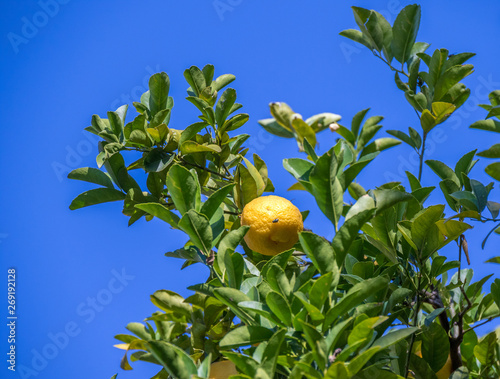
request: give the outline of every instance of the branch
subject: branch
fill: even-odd
[[[423,167],[425,150],[425,146],[426,142],[427,134],[425,131],[423,134],[422,149],[420,154],[419,165],[419,172],[418,177],[419,183],[421,180]]]
[[[416,295],[414,317],[413,322],[413,326],[417,326],[418,322],[418,314],[420,310],[420,287],[421,283],[420,276],[420,272],[417,277],[418,282],[417,285],[417,291]],[[412,351],[415,340],[415,333],[413,333],[411,337],[407,358],[405,364],[405,378],[408,378],[409,372],[409,368],[411,356],[411,351]]]
[[[178,155],[178,158],[184,163],[211,173],[219,177],[228,181],[230,181],[233,179],[228,177],[227,177],[224,175],[200,165],[186,161],[182,156]]]

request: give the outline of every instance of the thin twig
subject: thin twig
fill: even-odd
[[[391,70],[402,74],[409,78],[409,76],[406,72],[399,70],[394,67],[388,62],[379,55],[374,52],[373,53],[374,55],[385,63]]]
[[[240,216],[240,213],[228,211],[224,211],[225,214]]]
[[[464,335],[468,332],[473,330],[478,327],[482,326],[490,322],[496,318],[500,317],[498,316],[494,317],[490,317],[483,322],[479,324],[473,326],[467,329],[463,332]]]

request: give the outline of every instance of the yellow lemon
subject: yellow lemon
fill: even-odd
[[[298,233],[303,230],[303,223],[302,216],[298,208],[292,204],[289,200],[278,196],[271,195],[257,198],[248,203],[244,208],[241,217],[241,224],[250,226],[249,230],[244,238],[247,244],[252,250],[264,255],[273,256],[278,254],[293,247],[298,240]]]
[[[216,362],[211,364],[210,369],[210,374],[209,379],[226,379],[233,375],[238,375],[237,371],[234,364],[230,361],[226,360],[227,361],[222,361]]]
[[[452,365],[451,358],[449,355],[448,358],[445,364],[436,374],[437,378],[440,379],[448,379],[452,372]]]

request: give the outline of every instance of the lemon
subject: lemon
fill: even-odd
[[[452,365],[451,358],[449,355],[448,358],[445,364],[436,374],[437,378],[440,379],[448,379],[452,372]]]
[[[216,362],[211,364],[210,369],[210,374],[209,379],[226,379],[233,375],[238,375],[238,373],[233,362],[225,360],[227,361],[222,361]]]
[[[298,233],[303,230],[303,223],[302,216],[298,208],[292,204],[289,200],[278,196],[271,195],[257,198],[248,203],[244,208],[241,217],[241,224],[251,226],[244,238],[246,243],[252,250],[264,255],[272,256],[276,255],[293,247],[298,240]]]

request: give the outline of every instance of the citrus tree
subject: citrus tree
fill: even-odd
[[[187,99],[197,109],[200,121],[179,130],[168,127],[174,101],[169,95],[170,79],[163,71],[152,76],[140,102],[132,103],[139,115],[126,124],[127,104],[107,114],[107,119],[94,115],[88,131],[101,137],[96,168],[79,168],[68,175],[100,186],[74,198],[71,209],[112,201],[121,201],[130,226],[144,217],[147,221],[156,218],[185,233],[189,241],[165,256],[184,260],[184,267],[197,263],[209,267],[210,277],[189,287],[193,294],[187,298],[162,288],[150,296],[158,310],[140,323],[127,324],[128,334],[117,334],[118,348],[126,350],[120,367],[131,371],[130,361],[142,361],[159,365],[156,378],[449,378],[498,378],[500,374],[500,332],[478,336],[475,328],[500,317],[500,278],[473,278],[473,270],[463,267],[464,257],[468,259],[467,237],[474,222],[489,223],[498,234],[500,204],[489,199],[493,184],[474,180],[475,156],[500,159],[500,144],[480,153],[466,150],[453,169],[438,160],[425,160],[426,140],[436,126],[443,123],[466,101],[471,91],[460,81],[474,71],[468,61],[474,53],[451,54],[445,49],[429,50],[429,44],[416,41],[420,18],[420,6],[408,5],[400,13],[392,26],[376,11],[352,7],[358,29],[345,30],[340,34],[366,46],[394,72],[395,83],[419,118],[407,132],[390,129],[380,138],[382,116],[368,116],[369,109],[360,110],[347,125],[341,125],[338,114],[322,113],[305,119],[283,102],[270,103],[271,118],[258,122],[268,133],[295,140],[304,157],[284,159],[283,166],[297,181],[289,190],[308,191],[336,234],[331,241],[302,227],[309,211],[299,211],[289,200],[271,195],[274,187],[264,161],[256,153],[250,158],[244,145],[250,135],[236,133],[250,118],[239,110],[235,89],[226,87],[236,78],[228,74],[214,77],[214,66],[191,67],[183,73],[189,85]],[[421,161],[417,172],[407,172],[408,183],[390,182],[375,188],[363,187],[355,178],[383,151],[404,142],[417,152]],[[470,127],[500,133],[500,92],[491,92],[486,118]],[[317,134],[327,128],[339,135],[335,145],[322,155],[316,154]],[[435,173],[436,186],[422,187],[421,181],[424,163]],[[456,246],[456,259],[448,259],[439,253],[447,243]],[[500,161],[488,165],[485,172],[500,181]],[[443,203],[429,204],[426,200],[433,191],[442,192]],[[126,165],[124,154],[139,158]],[[141,180],[131,174],[140,171],[147,173]],[[500,264],[500,256],[490,261]]]

